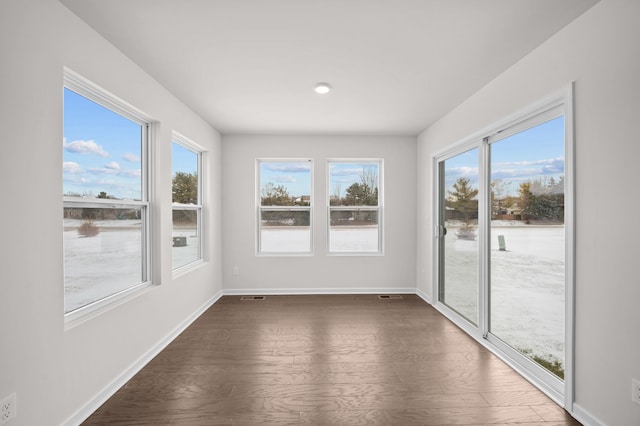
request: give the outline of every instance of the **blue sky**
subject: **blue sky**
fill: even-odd
[[[174,142],[172,145],[172,176],[175,176],[176,172],[197,173],[198,169],[198,155],[194,152],[186,148],[182,145]]]
[[[102,191],[117,198],[130,199],[141,199],[141,126],[65,88],[64,93],[63,179],[63,193],[67,194],[71,193],[96,196]]]
[[[142,183],[141,176],[141,138],[142,126],[70,90],[65,87],[64,92],[63,180],[63,194],[98,195],[101,191],[120,199],[140,199]],[[197,171],[197,156],[192,151],[173,143],[172,156],[172,176],[177,170],[192,173]]]
[[[260,162],[260,188],[264,187],[267,183],[271,182],[276,185],[283,185],[291,196],[297,197],[303,195],[311,195],[311,172],[312,162],[305,160],[292,162],[280,161],[268,161]],[[340,197],[344,196],[346,189],[352,184],[356,182],[360,182],[364,169],[378,171],[378,163],[352,163],[332,162],[330,166],[330,186],[329,191],[332,196],[338,187],[340,190]]]
[[[379,177],[379,163],[352,163],[332,162],[330,165],[330,174],[329,191],[331,196],[335,195],[339,192],[339,197],[344,197],[346,189],[350,187],[354,183],[361,183],[361,178],[364,173],[373,173]]]
[[[290,196],[297,197],[304,195],[311,195],[311,174],[312,162],[309,160],[287,162],[283,161],[269,161],[260,162],[260,187],[263,188],[266,184],[270,182],[277,186],[281,185],[286,188]]]
[[[510,195],[517,195],[517,189],[521,183],[542,178],[553,178],[557,181],[559,177],[564,175],[564,117],[559,117],[491,144],[491,180],[501,179],[507,186]],[[449,190],[458,177],[469,177],[474,187],[478,186],[478,149],[473,149],[446,161],[445,165],[446,175],[445,184]]]

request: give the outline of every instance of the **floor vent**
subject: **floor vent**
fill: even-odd
[[[400,295],[378,295],[379,300],[380,299],[386,300],[393,299],[395,300],[399,299],[403,299],[404,298]]]
[[[243,301],[250,300],[263,300],[267,297],[265,296],[243,296],[239,299]]]

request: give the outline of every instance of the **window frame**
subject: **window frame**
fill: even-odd
[[[314,163],[312,158],[257,158],[255,162],[256,190],[255,194],[256,212],[256,256],[265,257],[283,257],[314,256],[314,224],[313,220],[314,194]],[[264,163],[304,163],[309,164],[310,190],[310,201],[308,206],[261,206],[261,179],[260,166]],[[300,251],[262,251],[262,227],[261,223],[262,213],[269,211],[309,211],[309,250],[304,252]]]
[[[523,109],[518,111],[439,152],[432,155],[433,193],[436,198],[440,187],[439,163],[471,148],[478,147],[480,151],[479,161],[480,171],[479,216],[480,259],[479,308],[486,310],[479,315],[479,324],[474,326],[439,300],[439,275],[441,267],[439,252],[440,239],[444,237],[440,228],[441,213],[437,202],[433,203],[432,227],[433,243],[432,260],[433,264],[432,281],[433,306],[472,337],[508,363],[517,372],[561,406],[571,412],[574,395],[574,361],[575,339],[574,329],[575,299],[575,154],[574,123],[574,88],[572,83],[565,88]],[[565,355],[564,382],[560,381],[552,374],[536,363],[504,343],[490,333],[490,322],[488,306],[490,295],[490,265],[489,260],[491,245],[487,237],[490,233],[490,167],[490,145],[519,132],[535,127],[561,115],[564,116],[565,170],[564,176],[565,184],[564,214],[565,236],[565,302],[564,345]]]
[[[126,199],[118,200],[93,198],[85,201],[82,197],[75,197],[62,195],[63,203],[63,211],[67,208],[140,209],[141,213],[141,281],[131,285],[127,288],[68,311],[64,307],[65,328],[68,329],[128,300],[138,296],[154,285],[154,275],[152,251],[152,238],[151,233],[153,221],[151,196],[152,192],[151,163],[152,153],[151,149],[153,137],[154,120],[145,113],[75,72],[65,67],[63,73],[62,100],[64,104],[64,89],[67,89],[141,126],[141,200],[130,200]],[[66,289],[66,276],[63,272],[63,284]],[[63,249],[63,259],[65,254]]]
[[[172,131],[171,144],[173,151],[173,143],[177,144],[197,155],[197,204],[193,205],[183,204],[174,204],[172,199],[172,218],[174,210],[189,210],[197,212],[197,231],[199,236],[198,249],[198,258],[192,261],[174,268],[173,265],[173,249],[172,252],[172,270],[174,277],[181,275],[195,268],[199,265],[205,262],[205,254],[204,233],[206,229],[204,222],[204,190],[205,186],[204,169],[206,154],[206,149],[176,131]],[[172,224],[172,233],[173,231],[173,222]]]
[[[328,256],[384,256],[384,158],[329,158],[326,163],[327,188],[326,195],[327,217],[327,242],[326,251]],[[331,163],[350,164],[378,164],[378,206],[331,206]],[[378,247],[377,251],[331,251],[331,215],[332,211],[355,211],[376,211],[378,219]]]

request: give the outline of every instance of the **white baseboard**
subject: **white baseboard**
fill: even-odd
[[[222,294],[226,296],[261,295],[329,295],[352,294],[416,294],[416,287],[411,288],[280,288],[258,289],[224,289]]]
[[[590,413],[583,408],[577,403],[573,403],[573,407],[572,416],[578,421],[585,426],[605,426],[605,423],[602,422]]]
[[[415,291],[416,294],[426,302],[431,305],[432,305],[432,301],[430,296],[425,292],[422,290],[418,288],[416,288]]]
[[[167,346],[195,320],[218,300],[224,294],[220,291],[206,302],[169,333],[160,341],[151,348],[129,367],[70,417],[62,423],[65,426],[74,426],[79,425],[98,409],[103,404],[147,364]]]

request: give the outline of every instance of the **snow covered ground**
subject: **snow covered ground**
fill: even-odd
[[[65,312],[71,311],[94,301],[99,300],[130,288],[133,284],[142,282],[142,267],[143,263],[141,233],[142,225],[140,220],[95,220],[93,224],[100,229],[100,233],[93,237],[81,237],[76,230],[85,220],[73,219],[64,219],[65,281]],[[194,228],[182,228],[175,229],[172,236],[186,236],[187,246],[172,248],[173,253],[172,266],[174,268],[188,264],[198,258],[198,238]]]
[[[378,251],[378,226],[340,226],[338,227],[331,227],[329,235],[331,245],[330,252],[357,252],[362,253]],[[311,235],[309,227],[263,227],[261,231],[261,247],[263,252],[309,252],[311,243]]]
[[[492,227],[490,285],[491,314],[490,321],[492,333],[515,348],[529,355],[562,362],[564,358],[564,304],[565,300],[564,285],[564,227],[513,226],[507,223],[498,223]],[[477,322],[478,240],[473,241],[457,239],[451,228],[445,238],[445,303],[473,322]],[[498,235],[504,235],[506,251],[498,250]]]
[[[129,288],[132,283],[142,283],[142,257],[141,224],[140,220],[116,220],[94,221],[94,225],[100,227],[100,233],[92,237],[83,237],[78,234],[77,229],[84,221],[65,218],[64,224],[65,280],[65,312],[71,311],[93,301],[101,299]]]

